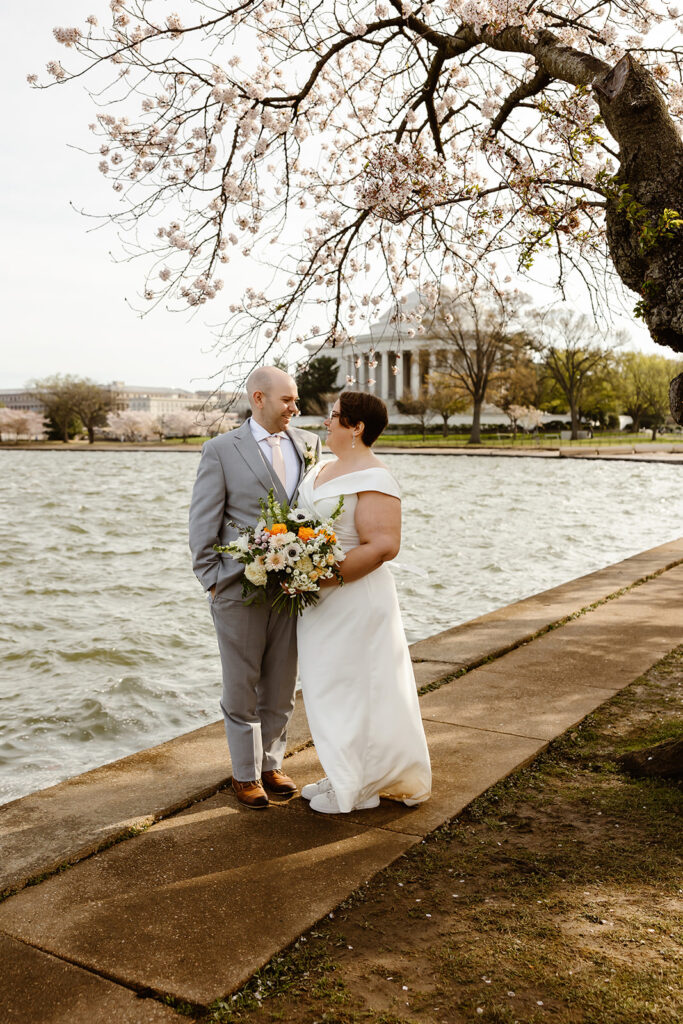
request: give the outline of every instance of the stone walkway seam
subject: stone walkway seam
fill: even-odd
[[[377,873],[499,781],[536,757],[549,743],[635,679],[681,643],[683,565],[679,565],[590,612],[421,697],[420,706],[433,764],[433,799],[413,809],[384,799],[377,809],[336,816],[315,815],[300,797],[259,814],[241,807],[230,792],[222,791],[156,824],[134,839],[114,846],[6,900],[0,907],[0,939],[7,943],[22,941],[50,956],[115,981],[122,991],[132,989],[206,1006],[238,988],[261,967]],[[322,774],[313,748],[308,746],[291,755],[288,767],[301,787]],[[0,996],[21,1024],[44,1024],[38,1008],[19,1018],[13,990]],[[13,945],[15,988],[25,991],[34,966],[22,963]],[[50,1024],[89,1024],[93,1018],[70,1006]],[[492,731],[505,726],[525,735]]]
[[[231,772],[222,723],[214,723],[152,748],[145,750],[0,807],[0,893],[15,891],[37,878],[53,872],[63,865],[76,863],[130,836],[131,830],[143,829],[220,790],[229,782]],[[489,663],[532,641],[544,631],[561,629],[583,609],[594,615],[593,605],[683,563],[683,537],[491,612],[410,646],[419,692],[430,692],[446,680],[459,681],[475,668]],[[311,741],[302,701],[299,695],[290,729],[287,758]]]

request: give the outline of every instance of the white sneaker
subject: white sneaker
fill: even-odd
[[[302,787],[300,795],[306,800],[310,800],[314,797],[322,793],[324,793],[332,789],[332,785],[327,777],[323,777],[323,778],[314,783],[308,784]]]
[[[322,813],[336,814],[346,812],[341,812],[333,789],[331,788],[313,797],[310,801],[310,807],[315,811]],[[379,796],[376,795],[368,800],[355,806],[353,810],[360,810],[373,808],[379,806],[380,800]]]

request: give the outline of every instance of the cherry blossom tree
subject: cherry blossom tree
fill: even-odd
[[[183,409],[163,414],[162,421],[165,437],[181,438],[185,443],[190,436],[198,436],[203,433],[204,425],[200,421],[200,415],[199,410]]]
[[[221,406],[207,405],[195,413],[199,434],[213,437],[236,428],[239,424],[239,416],[234,412],[227,411]]]
[[[34,411],[13,409],[2,407],[0,411],[0,436],[7,435],[11,436],[17,441],[21,438],[32,439],[44,437],[45,419],[43,415]]]
[[[178,14],[159,0],[112,0],[104,25],[93,14],[83,26],[54,29],[66,56],[47,65],[53,85],[90,75],[100,108],[92,124],[96,160],[121,201],[112,217],[128,235],[129,252],[147,256],[146,299],[199,307],[221,293],[221,268],[232,259],[258,258],[277,268],[267,292],[251,286],[223,317],[234,370],[286,350],[293,340],[335,345],[350,342],[383,301],[394,296],[396,318],[420,328],[422,313],[401,311],[399,296],[417,283],[431,305],[438,301],[441,282],[456,279],[459,286],[504,276],[513,253],[520,271],[528,270],[540,254],[555,255],[559,288],[574,267],[597,304],[609,265],[637,296],[637,310],[657,342],[683,351],[683,151],[682,20],[669,0],[328,0],[316,6],[297,0],[180,0]]]
[[[107,433],[127,442],[138,442],[148,440],[156,434],[156,425],[155,418],[150,412],[127,409],[108,413],[107,419]]]
[[[544,413],[532,405],[527,407],[522,407],[517,409],[516,421],[526,431],[530,432],[540,427],[543,423],[544,417]]]
[[[528,407],[519,405],[511,402],[504,407],[501,407],[510,421],[513,433],[513,439],[516,439],[518,428],[522,419],[528,411]],[[524,427],[524,423],[520,424]]]

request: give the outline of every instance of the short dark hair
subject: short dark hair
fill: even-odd
[[[342,391],[339,396],[340,409],[339,420],[340,424],[345,427],[353,427],[362,421],[363,427],[361,439],[366,446],[370,447],[385,429],[388,423],[387,407],[381,399],[374,395],[365,392],[351,391]]]

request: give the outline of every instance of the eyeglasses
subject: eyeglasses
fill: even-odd
[[[331,420],[335,418],[339,418],[340,414],[340,413],[329,409],[328,414],[328,419]]]

